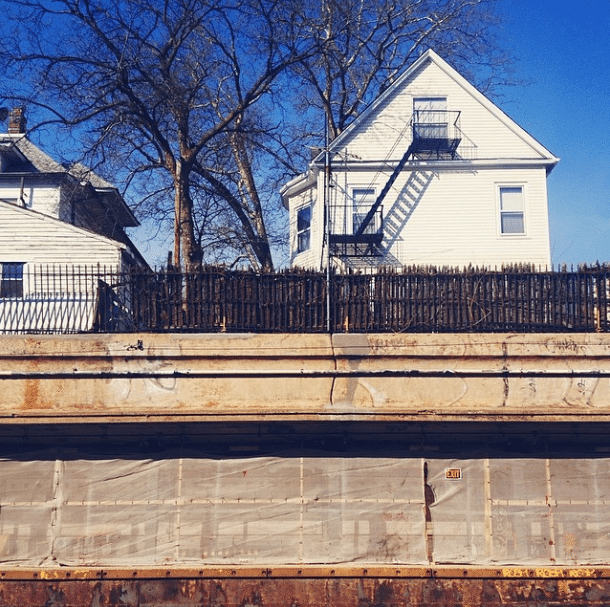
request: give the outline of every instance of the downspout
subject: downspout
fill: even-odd
[[[24,194],[25,176],[22,176],[20,182],[20,188],[19,201],[22,207],[22,208],[26,208],[26,202],[24,199]]]

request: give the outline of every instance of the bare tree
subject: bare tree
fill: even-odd
[[[498,18],[495,8],[496,0],[412,0],[404,2],[393,0],[323,0],[322,17],[325,43],[323,52],[306,59],[294,66],[294,71],[301,82],[307,104],[315,106],[326,117],[329,139],[334,139],[358,116],[362,109],[394,82],[398,75],[428,48],[432,48],[481,87],[488,89],[505,82],[509,62],[494,36]]]
[[[202,259],[194,225],[193,174],[197,175],[214,195],[232,210],[244,234],[251,261],[264,270],[273,267],[266,224],[252,169],[246,154],[242,126],[248,109],[260,101],[287,67],[312,52],[316,38],[303,30],[302,4],[283,0],[42,0],[20,0],[1,3],[7,19],[3,28],[14,22],[20,35],[4,31],[4,38],[12,42],[3,49],[2,63],[21,75],[26,74],[32,89],[3,97],[20,97],[49,111],[47,120],[70,126],[87,125],[93,150],[99,159],[115,158],[130,170],[130,179],[149,177],[151,172],[161,169],[169,175],[174,196],[175,234],[174,262],[187,268]],[[230,162],[241,179],[238,190],[227,183],[216,161],[209,166],[210,150],[217,149],[220,139],[230,149]]]
[[[36,116],[38,126],[56,122],[79,133],[94,165],[112,167],[114,181],[121,180],[140,201],[140,211],[160,220],[174,219],[174,263],[187,269],[203,260],[231,251],[234,259],[247,259],[255,269],[273,270],[272,247],[282,239],[276,223],[277,184],[304,168],[308,145],[320,145],[326,119],[331,137],[338,135],[424,48],[433,47],[460,68],[469,66],[479,75],[492,76],[503,65],[493,38],[493,0],[255,0],[0,0],[5,19],[0,27],[3,37],[0,64],[4,69],[6,86],[0,85],[0,99],[26,102]]]

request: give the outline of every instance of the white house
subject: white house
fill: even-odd
[[[329,250],[333,265],[363,267],[421,265],[461,267],[472,265],[491,268],[520,263],[550,266],[550,251],[546,179],[558,159],[430,49],[370,106],[310,164],[308,171],[286,184],[281,191],[282,200],[290,215],[291,265],[310,268],[326,267]]]
[[[15,330],[57,330],[57,325],[64,330],[87,330],[94,321],[95,306],[99,299],[99,272],[114,274],[132,267],[147,267],[146,262],[125,233],[125,229],[137,226],[138,222],[116,188],[82,165],[78,164],[66,167],[51,158],[32,143],[24,134],[25,121],[22,108],[18,108],[10,114],[8,134],[0,134],[0,264],[1,268],[0,295],[0,331]]]

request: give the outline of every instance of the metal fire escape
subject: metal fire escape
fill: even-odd
[[[329,237],[331,254],[336,257],[382,257],[385,253],[382,243],[388,234],[396,231],[396,223],[384,225],[382,210],[382,204],[407,163],[410,159],[425,160],[452,160],[458,157],[457,150],[462,138],[459,126],[460,112],[443,110],[419,110],[414,112],[411,122],[412,141],[390,176],[374,202],[358,226],[354,226],[353,232],[334,230],[332,222]],[[431,180],[431,171],[423,167],[415,167],[406,184],[403,198],[407,201],[417,201]],[[408,209],[396,209],[397,202],[393,203],[387,216],[407,215]]]

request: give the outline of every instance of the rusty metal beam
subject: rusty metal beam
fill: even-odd
[[[499,578],[481,577],[476,578],[434,577],[390,578],[365,577],[249,578],[217,578],[125,579],[8,581],[0,582],[0,607],[23,605],[30,607],[81,607],[85,606],[158,607],[320,607],[324,606],[349,607],[436,607],[440,606],[487,607],[537,605],[600,606],[610,604],[610,581],[606,578]]]
[[[520,566],[501,567],[461,566],[417,566],[397,564],[393,565],[360,567],[341,565],[334,566],[284,565],[270,567],[242,566],[211,567],[123,568],[62,567],[58,568],[10,568],[0,569],[0,582],[15,581],[80,581],[103,580],[110,581],[142,579],[154,580],[181,579],[318,579],[374,578],[395,579],[545,579],[606,579],[610,580],[610,566]]]

